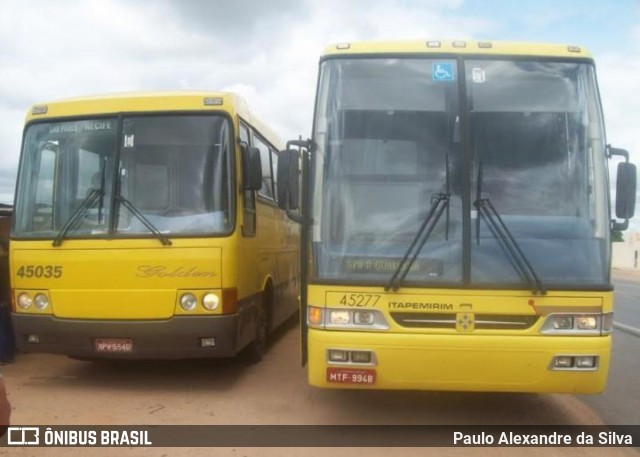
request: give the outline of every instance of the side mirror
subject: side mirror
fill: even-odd
[[[243,178],[243,190],[254,191],[259,191],[262,187],[262,169],[259,149],[254,147],[249,147],[244,145],[242,146]]]
[[[623,149],[613,148],[608,146],[608,156],[618,155],[623,157],[627,160],[618,164],[617,170],[616,191],[615,214],[617,219],[624,219],[624,222],[612,221],[612,230],[627,230],[629,219],[633,217],[635,212],[637,176],[635,164],[629,163],[629,152]]]
[[[635,212],[636,192],[636,167],[633,163],[623,162],[618,164],[617,172],[616,195],[616,202],[615,209],[616,217],[622,219],[629,219],[633,217]]]
[[[299,199],[299,173],[300,153],[296,150],[289,149],[280,152],[278,159],[277,178],[278,185],[277,189],[278,193],[278,204],[281,209],[286,210],[296,210],[300,208]]]

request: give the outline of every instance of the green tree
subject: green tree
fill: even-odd
[[[613,230],[612,233],[612,242],[624,242],[623,234],[622,231],[618,230]]]

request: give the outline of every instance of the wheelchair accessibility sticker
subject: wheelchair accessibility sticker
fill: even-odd
[[[449,62],[432,62],[432,79],[435,81],[455,81],[455,75],[454,64]]]

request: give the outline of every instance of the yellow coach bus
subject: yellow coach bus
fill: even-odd
[[[178,92],[129,94],[66,100],[33,106],[27,117],[17,186],[10,250],[13,315],[19,347],[22,351],[59,353],[79,358],[113,358],[160,359],[232,356],[243,350],[254,362],[262,357],[268,333],[297,310],[299,229],[276,204],[277,179],[272,171],[277,166],[279,141],[272,131],[254,117],[240,97],[232,93]]]
[[[628,152],[607,146],[593,60],[585,49],[574,46],[465,41],[423,41],[419,42],[345,43],[329,47],[321,58],[312,139],[292,142],[280,157],[280,203],[302,226],[302,346],[310,383],[318,387],[439,390],[597,393],[605,388],[610,361],[613,299],[610,271],[610,231],[625,229],[635,207],[635,165],[628,163]],[[618,165],[616,215],[621,221],[611,221],[607,161],[614,154],[627,158]],[[302,206],[298,212],[298,157],[302,156]]]

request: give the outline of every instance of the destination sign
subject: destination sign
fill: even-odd
[[[396,271],[400,264],[401,258],[361,257],[345,257],[342,261],[342,271],[349,273],[359,273],[363,274],[380,273],[386,273],[391,274]],[[409,270],[409,274],[416,274],[421,276],[438,277],[443,275],[443,261],[436,259],[417,259],[411,266]]]

